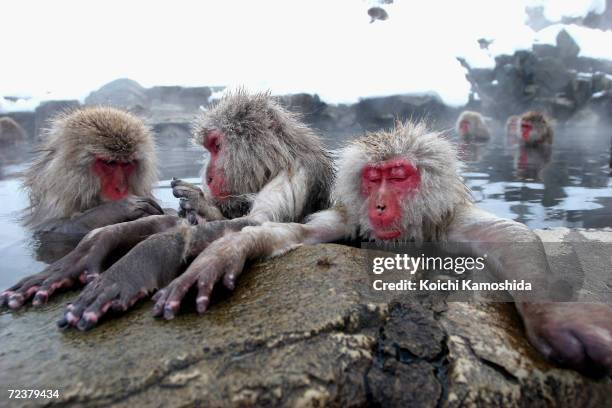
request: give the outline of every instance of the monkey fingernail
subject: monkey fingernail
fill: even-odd
[[[154,317],[160,317],[163,313],[163,304],[157,303],[153,306],[153,311],[152,313]]]
[[[0,307],[2,307],[6,305],[8,305],[8,300],[10,296],[11,296],[13,292],[9,291],[5,291],[1,293],[0,294]]]
[[[174,318],[177,311],[180,305],[181,304],[177,301],[170,301],[165,305],[164,310],[164,318],[168,320],[170,320]]]
[[[90,320],[82,319],[81,319],[76,326],[78,330],[85,331],[87,331],[91,329],[95,326],[96,322]]]
[[[201,296],[196,299],[196,303],[197,311],[199,314],[203,313],[207,310],[209,302],[209,297],[207,296]]]
[[[80,319],[73,314],[72,311],[70,311],[66,313],[64,318],[68,324],[74,326],[78,323]]]
[[[24,301],[23,295],[19,294],[14,294],[10,296],[8,303],[9,308],[13,309],[17,309],[21,307]]]
[[[44,290],[39,290],[34,297],[33,302],[32,302],[34,306],[38,306],[42,305],[46,303],[48,299],[48,292]]]

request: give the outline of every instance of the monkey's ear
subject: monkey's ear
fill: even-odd
[[[395,130],[399,130],[403,129],[403,124],[400,120],[396,118],[394,124]]]

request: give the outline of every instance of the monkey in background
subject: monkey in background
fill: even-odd
[[[456,125],[456,130],[459,136],[467,140],[484,141],[489,140],[490,136],[490,132],[484,118],[480,113],[472,111],[463,111],[457,120]]]
[[[32,298],[35,305],[45,303],[58,287],[66,288],[93,280],[64,319],[63,324],[86,329],[95,325],[101,313],[96,309],[84,314],[89,299],[108,299],[103,306],[105,312],[110,307],[117,310],[125,310],[134,302],[168,283],[204,248],[227,231],[237,231],[248,225],[257,225],[266,221],[298,222],[311,213],[328,207],[331,184],[334,176],[331,156],[318,136],[299,120],[298,116],[284,109],[267,93],[250,94],[241,89],[226,94],[217,104],[201,115],[194,126],[195,140],[210,152],[210,159],[203,174],[202,188],[176,179],[172,184],[174,195],[181,198],[181,207],[195,226],[176,216],[158,215],[97,229],[88,234],[73,251],[38,274],[28,277],[0,294],[0,304],[16,309]],[[133,249],[101,275],[102,261],[117,247]],[[106,283],[122,276],[127,279],[109,288]],[[130,276],[137,270],[142,274],[134,281]]]
[[[520,130],[518,135],[522,144],[529,147],[551,146],[553,140],[553,135],[554,133],[550,122],[544,114],[536,111],[531,111],[525,113],[520,116]]]
[[[506,135],[509,139],[513,139],[514,140],[520,137],[520,116],[518,115],[511,115],[507,120],[505,125]]]
[[[4,147],[13,145],[17,143],[25,141],[27,137],[25,130],[16,121],[9,117],[0,117],[0,147]]]
[[[214,285],[220,281],[231,290],[248,260],[279,255],[300,245],[335,241],[354,237],[381,242],[435,242],[450,249],[450,244],[459,243],[475,256],[487,256],[487,262],[501,280],[525,279],[533,284],[535,290],[545,291],[550,270],[542,242],[527,226],[514,221],[500,218],[476,207],[458,172],[457,154],[453,146],[439,134],[428,130],[424,124],[408,122],[389,132],[384,131],[373,133],[352,142],[340,155],[337,178],[333,191],[335,203],[331,209],[311,215],[306,224],[290,223],[267,223],[230,233],[215,241],[196,257],[187,270],[155,295],[154,314],[166,317],[167,309],[176,310],[191,287],[197,288],[196,305],[199,314],[207,310]],[[606,304],[580,303],[554,303],[543,297],[536,304],[519,292],[512,292],[513,296],[532,345],[549,360],[581,370],[596,368],[612,372],[612,308]],[[90,299],[87,310],[93,313],[102,303]]]
[[[140,119],[127,112],[109,107],[89,107],[62,114],[52,120],[44,143],[38,150],[38,156],[30,167],[25,171],[23,185],[29,197],[30,203],[23,217],[24,224],[37,232],[50,232],[82,236],[93,229],[107,225],[163,213],[153,198],[152,190],[157,181],[156,158],[154,140],[150,131]]]

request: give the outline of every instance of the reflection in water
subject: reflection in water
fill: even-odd
[[[557,129],[555,141],[550,151],[520,148],[514,139],[508,139],[502,130],[494,133],[488,143],[459,144],[460,154],[465,161],[462,170],[466,182],[480,206],[500,216],[515,219],[535,228],[560,226],[577,227],[597,227],[612,226],[612,185],[609,166],[610,156],[610,134],[595,130]],[[12,150],[2,149],[0,156],[0,259],[5,260],[0,271],[0,290],[12,284],[19,278],[41,270],[46,266],[41,260],[48,262],[55,259],[71,247],[74,243],[56,242],[41,247],[17,221],[18,214],[27,204],[26,198],[19,188],[18,173],[24,169],[32,154],[21,147]],[[200,183],[200,172],[206,159],[203,148],[192,144],[186,137],[169,137],[165,133],[157,140],[161,182],[155,192],[164,207],[177,208],[177,201],[172,195],[169,182],[173,176],[195,183]],[[333,135],[323,135],[334,148],[339,145]]]
[[[466,162],[462,169],[467,184],[473,191],[474,196],[480,206],[501,216],[518,220],[534,228],[562,226],[573,227],[599,227],[612,226],[612,183],[608,166],[610,143],[610,134],[606,131],[594,129],[557,128],[554,142],[550,150],[543,148],[526,148],[519,146],[514,138],[507,138],[502,132],[498,132],[487,145],[478,147],[478,160]]]
[[[547,166],[550,162],[552,149],[550,145],[544,145],[536,147],[528,147],[523,145],[519,145],[516,150],[515,155],[515,161],[516,177],[521,180],[528,181],[541,181],[545,179],[543,173]]]

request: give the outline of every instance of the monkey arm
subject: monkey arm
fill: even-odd
[[[601,370],[612,372],[612,309],[606,304],[563,302],[552,302],[546,292],[553,280],[542,242],[529,228],[522,224],[509,220],[499,218],[475,207],[471,206],[458,213],[449,230],[448,241],[452,243],[466,243],[474,253],[481,256],[487,253],[487,260],[500,279],[524,279],[532,284],[533,291],[528,299],[519,292],[511,293],[524,323],[528,337],[532,344],[549,360],[581,370]]]
[[[75,249],[37,274],[26,277],[15,285],[0,293],[0,307],[7,305],[14,309],[19,308],[33,296],[33,305],[39,305],[46,302],[51,295],[58,289],[71,287],[91,280],[101,273],[104,260],[116,249],[129,249],[150,235],[166,230],[178,224],[181,220],[175,216],[164,215],[160,216],[152,216],[133,221],[111,225],[93,230],[84,237]]]
[[[288,174],[285,170],[268,182],[254,198],[248,217],[261,223],[268,221],[281,222],[297,222],[301,217],[305,207],[308,190],[306,173],[302,167],[296,173]]]
[[[126,199],[117,201],[107,202],[67,219],[54,220],[37,228],[38,232],[49,233],[72,234],[80,234],[84,235],[90,231],[97,228],[122,222],[135,220],[150,215],[160,215],[164,213],[160,206],[153,199],[145,197],[131,197]]]
[[[74,303],[67,308],[64,318],[60,322],[60,326],[74,326],[82,330],[87,330],[95,326],[100,318],[109,310],[124,311],[154,291],[169,284],[171,280],[178,276],[185,264],[219,238],[228,233],[239,231],[248,225],[255,225],[246,219],[212,221],[201,225],[191,226],[174,217],[168,223],[167,228],[149,229],[138,234],[135,228],[123,232],[128,237],[114,237],[120,243],[131,237],[130,233],[135,235],[132,249],[104,273],[94,277]],[[141,220],[114,225],[114,227],[141,222],[143,228],[147,228],[145,222],[157,217],[148,217]]]
[[[175,278],[182,265],[197,256],[199,260],[205,258],[197,255],[204,251],[212,257],[218,257],[222,263],[228,261],[228,251],[222,249],[226,243],[231,246],[233,239],[220,238],[239,231],[249,226],[254,227],[269,219],[288,217],[295,218],[300,214],[304,205],[304,196],[298,196],[286,175],[281,175],[265,186],[255,199],[254,206],[256,213],[229,220],[217,220],[186,228],[180,228],[176,241],[182,242],[178,246],[168,237],[170,233],[154,235],[137,245],[105,273],[88,285],[87,289],[67,311],[62,324],[87,329],[93,327],[101,316],[109,310],[125,310],[141,298],[170,282],[167,278]],[[252,240],[267,244],[264,249],[270,251],[270,255],[287,250],[302,243],[324,242],[341,238],[347,235],[344,210],[331,210],[319,213],[306,225],[296,224],[265,224],[259,233],[255,229],[255,236],[245,235],[243,239],[248,242]],[[170,300],[164,316],[170,319],[177,311],[181,303],[173,300],[180,295],[178,291]],[[154,251],[157,245],[161,250],[167,240],[172,243],[166,246],[174,248],[180,254],[168,254],[166,250]],[[146,259],[147,265],[146,275],[147,279],[143,280],[143,273],[137,262],[142,259]],[[253,250],[252,254],[244,255],[253,258],[267,255]],[[289,201],[280,205],[274,204],[276,199]],[[170,290],[164,290],[156,299],[169,294]],[[166,258],[180,260],[169,264]],[[232,253],[239,257],[238,246]],[[179,286],[180,278],[172,282]],[[196,272],[189,272],[188,279]],[[181,293],[181,300],[185,293]],[[219,238],[222,242],[217,244]]]
[[[184,273],[155,295],[154,315],[172,319],[178,311],[185,295],[191,287],[197,284],[198,294],[196,300],[197,310],[200,314],[206,311],[214,285],[221,279],[227,288],[233,289],[237,278],[243,270],[246,261],[280,255],[300,245],[335,241],[352,235],[351,229],[348,225],[344,211],[340,209],[332,209],[313,214],[306,224],[267,222],[258,226],[247,227],[238,232],[229,233],[211,243],[204,251],[200,252],[198,247],[192,249],[192,254],[199,254]]]

